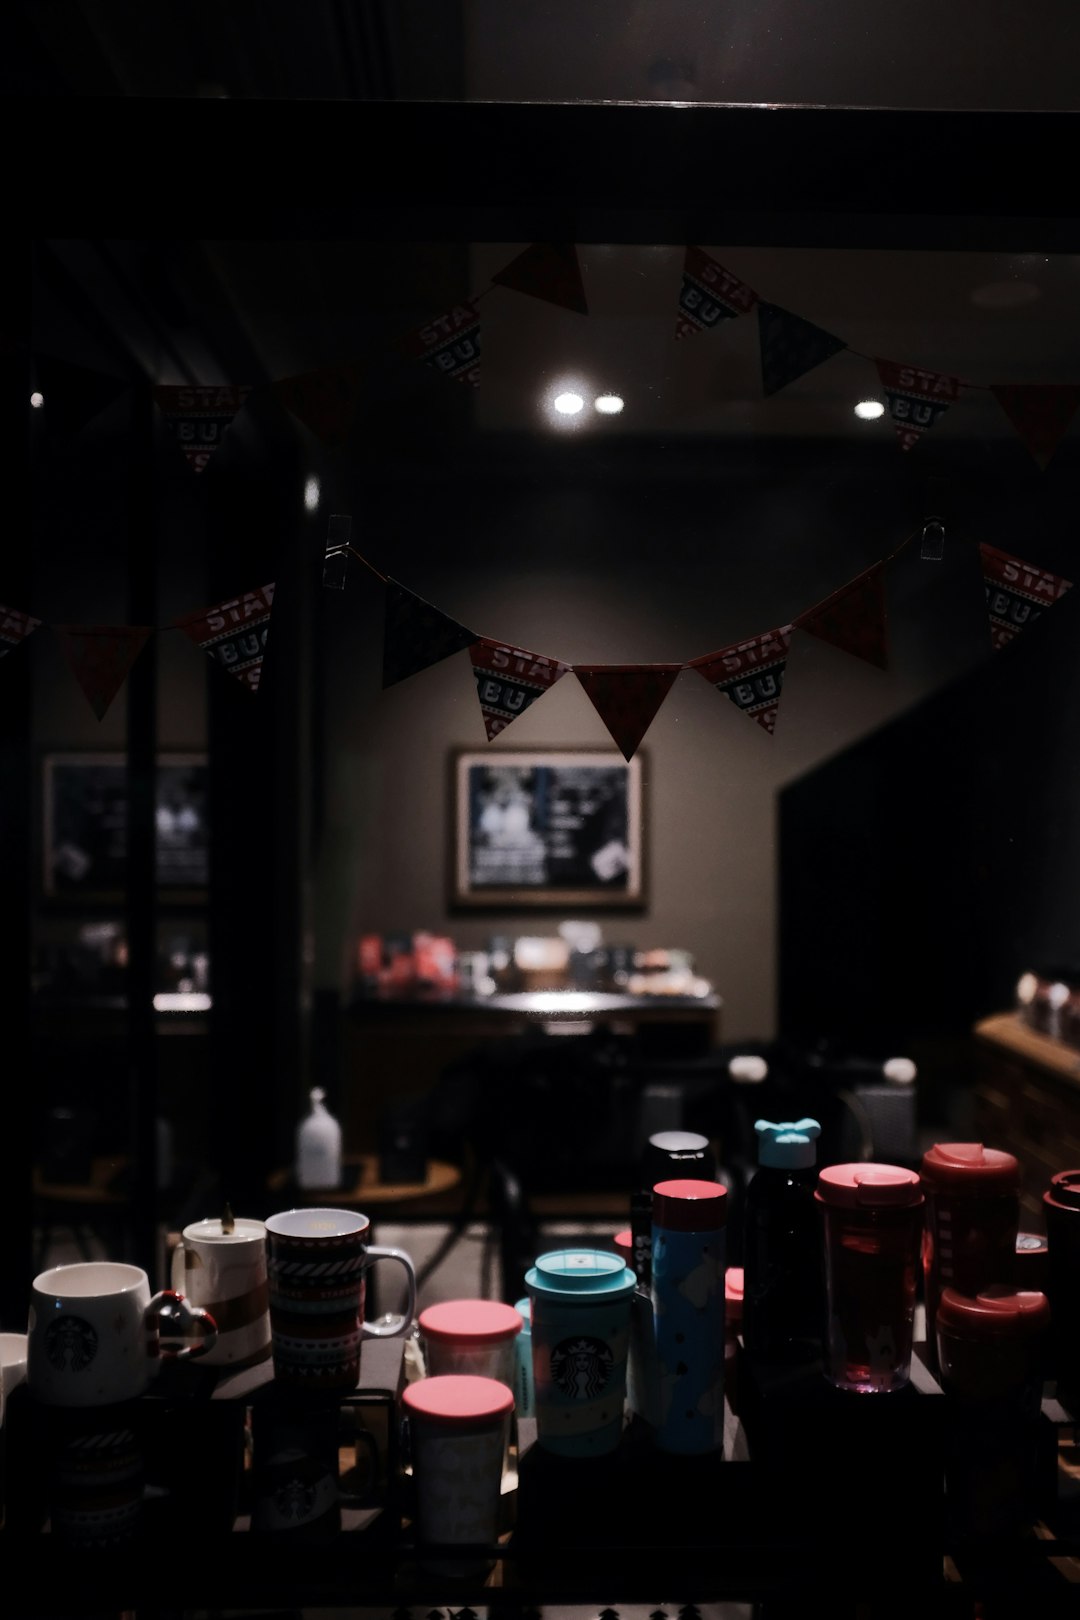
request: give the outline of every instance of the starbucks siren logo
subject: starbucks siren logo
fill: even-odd
[[[61,1372],[69,1369],[74,1372],[81,1372],[91,1365],[97,1353],[99,1336],[88,1321],[73,1315],[62,1315],[51,1322],[46,1330],[45,1345],[47,1358],[51,1366]]]
[[[614,1361],[610,1345],[590,1335],[561,1341],[551,1352],[551,1369],[553,1381],[562,1392],[573,1400],[591,1400],[602,1394],[610,1382]]]

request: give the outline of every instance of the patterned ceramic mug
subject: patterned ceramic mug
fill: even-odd
[[[410,1329],[415,1311],[416,1283],[413,1261],[405,1251],[369,1244],[371,1218],[357,1212],[326,1207],[283,1211],[266,1220],[274,1378],[286,1387],[311,1393],[351,1390],[358,1385],[362,1334],[386,1337],[401,1335]],[[393,1259],[405,1269],[408,1289],[407,1307],[400,1321],[381,1326],[365,1322],[365,1279],[368,1268],[379,1259]]]

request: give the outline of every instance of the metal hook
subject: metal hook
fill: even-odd
[[[335,514],[330,516],[324,559],[323,577],[322,581],[324,588],[341,590],[345,589],[351,531],[351,516]]]
[[[923,560],[940,562],[943,556],[945,537],[945,523],[940,517],[930,516],[924,522],[922,530],[920,555]]]

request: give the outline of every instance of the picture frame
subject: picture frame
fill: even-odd
[[[127,767],[123,752],[51,752],[43,760],[42,881],[44,893],[50,900],[97,905],[122,902],[126,883]],[[205,753],[169,752],[158,755],[156,801],[156,867],[159,896],[171,903],[200,902],[207,898],[209,879],[208,761]]]
[[[449,903],[453,909],[643,909],[646,904],[644,774],[642,755],[627,761],[615,750],[553,748],[522,750],[457,749],[451,755],[451,818]]]

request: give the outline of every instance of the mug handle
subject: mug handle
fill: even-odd
[[[186,1261],[186,1254],[184,1242],[181,1235],[172,1251],[171,1264],[171,1289],[182,1294],[185,1279]]]
[[[163,1360],[195,1359],[209,1352],[217,1342],[218,1330],[214,1317],[203,1308],[191,1305],[176,1289],[165,1289],[154,1295],[147,1308],[144,1319],[148,1332],[152,1325],[160,1334],[160,1323],[154,1323],[154,1318],[164,1318],[170,1326],[186,1335],[196,1321],[201,1324],[202,1332],[196,1341],[179,1350],[160,1351]]]
[[[396,1248],[369,1245],[366,1252],[368,1261],[373,1262],[382,1259],[391,1259],[402,1265],[406,1272],[408,1292],[407,1303],[400,1324],[388,1324],[380,1327],[368,1322],[363,1323],[364,1331],[374,1337],[390,1337],[401,1336],[411,1330],[416,1308],[416,1277],[412,1258],[404,1251]]]

